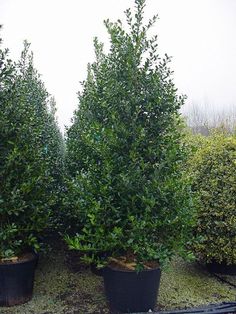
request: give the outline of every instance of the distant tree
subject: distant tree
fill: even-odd
[[[187,109],[189,110],[185,110],[184,115],[188,125],[192,130],[194,134],[198,134],[197,133],[208,136],[214,130],[220,130],[225,131],[231,134],[235,132],[236,128],[236,111],[234,107],[226,109],[215,111],[213,107],[206,106],[204,107],[194,104]]]

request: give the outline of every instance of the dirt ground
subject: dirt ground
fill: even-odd
[[[91,273],[90,269],[77,266],[77,260],[75,256],[58,249],[57,251],[52,251],[49,258],[43,255],[40,259],[37,270],[33,297],[31,301],[26,304],[15,307],[5,308],[0,308],[0,314],[106,314],[110,313],[108,305],[105,298],[103,286],[103,279]],[[176,258],[168,267],[162,271],[160,288],[156,310],[165,310],[187,308],[213,303],[219,303],[225,301],[236,301],[236,289],[226,283],[222,282],[207,272],[199,264],[184,262],[181,258]],[[224,278],[236,285],[236,276],[225,276]]]

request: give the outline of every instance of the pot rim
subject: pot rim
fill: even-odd
[[[33,251],[34,252],[28,252],[26,253],[31,253],[32,255],[32,257],[26,260],[14,262],[7,261],[5,262],[0,262],[0,267],[9,266],[14,266],[28,263],[38,259],[39,258],[39,254],[38,253]]]
[[[160,270],[161,272],[161,267],[159,266],[154,268],[148,269],[144,269],[139,271],[133,270],[127,270],[129,269],[125,270],[116,268],[109,265],[108,265],[104,267],[104,269],[108,268],[113,271],[124,273],[137,273],[137,274],[145,272],[151,272],[156,270]]]

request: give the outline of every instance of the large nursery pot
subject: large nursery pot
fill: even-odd
[[[103,273],[105,292],[110,305],[111,309],[124,313],[144,312],[148,312],[150,309],[153,310],[156,304],[160,281],[161,273],[160,268],[149,269],[138,272],[130,270],[121,270],[108,266],[104,269]]]
[[[35,270],[37,265],[38,259],[38,255],[35,253],[26,254],[25,257],[15,262],[0,262],[0,306],[10,306],[22,304],[28,302],[32,297],[34,281]]]

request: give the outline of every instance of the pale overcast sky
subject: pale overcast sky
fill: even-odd
[[[107,18],[114,21],[119,18],[124,19],[123,10],[133,6],[134,0],[4,0],[0,0],[0,23],[4,26],[1,36],[4,42],[4,46],[9,48],[13,59],[18,59],[23,46],[23,39],[28,40],[34,53],[35,65],[42,77],[49,92],[56,97],[59,122],[62,127],[69,124],[74,110],[78,104],[77,92],[80,88],[79,82],[85,79],[87,63],[93,61],[93,37],[97,36],[103,42],[108,43],[108,37],[102,21]],[[174,80],[180,93],[188,95],[187,106],[193,103],[207,105],[216,108],[236,107],[236,0],[147,0],[146,13],[147,18],[158,12],[159,19],[152,31],[159,35],[159,46],[161,56],[165,53],[173,57],[171,68],[174,70]]]

